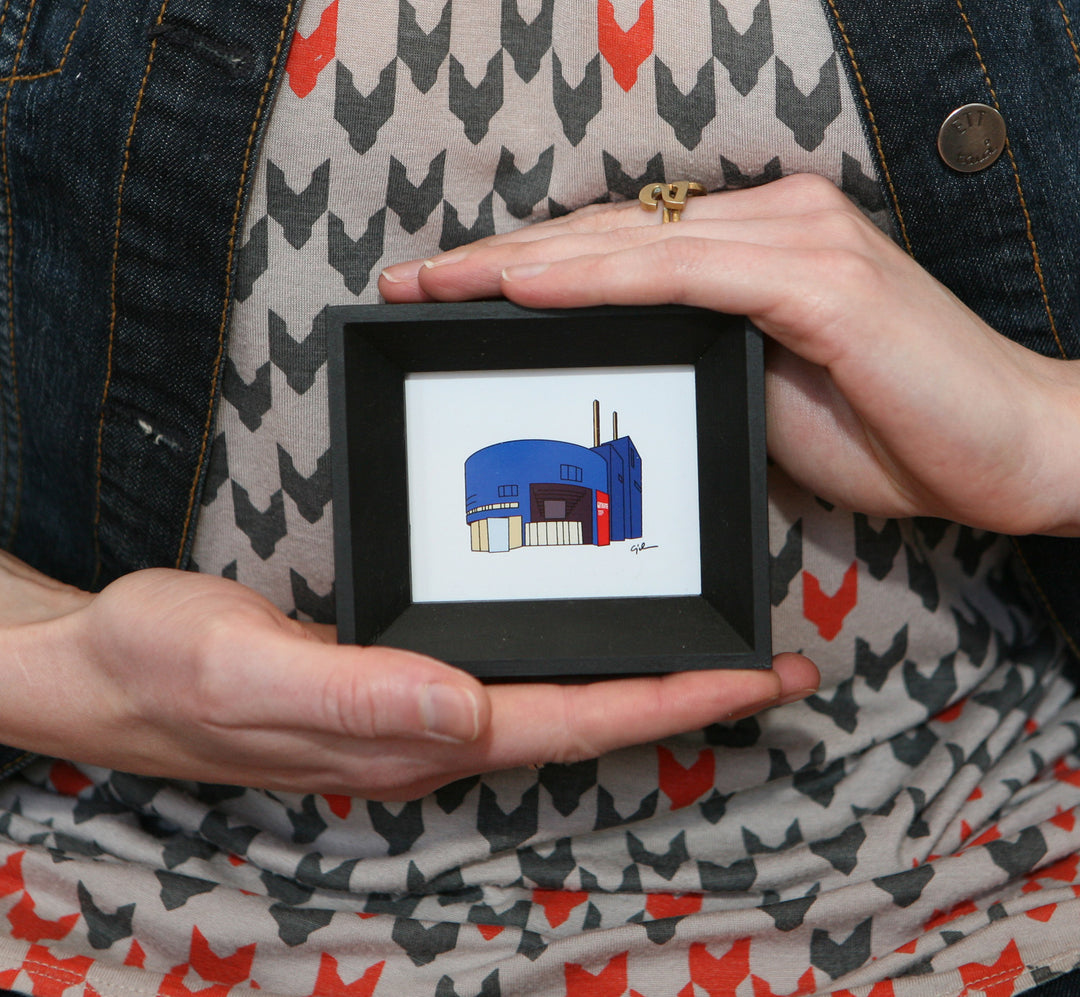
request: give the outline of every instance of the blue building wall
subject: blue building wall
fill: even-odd
[[[532,520],[529,497],[531,485],[535,483],[564,483],[592,490],[592,536],[596,537],[596,490],[606,491],[608,482],[607,464],[601,455],[587,448],[571,443],[547,440],[515,440],[492,445],[475,452],[465,461],[466,520],[470,523],[480,518],[522,516],[526,523]]]
[[[603,456],[608,467],[608,491],[611,502],[611,542],[640,538],[643,532],[642,521],[642,466],[641,459],[630,437],[624,436],[596,447],[593,451]]]

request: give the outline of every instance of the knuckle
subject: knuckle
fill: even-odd
[[[709,239],[679,234],[674,234],[656,244],[656,251],[659,265],[665,268],[667,278],[677,290],[688,282],[696,280],[707,270],[712,244]]]
[[[819,263],[822,272],[833,285],[849,293],[875,285],[880,278],[880,268],[872,259],[850,247],[843,246],[819,250]]]
[[[777,182],[782,184],[792,192],[812,204],[827,207],[839,206],[849,204],[847,197],[842,192],[832,181],[822,175],[807,173],[791,174]]]
[[[828,244],[848,248],[864,248],[866,244],[866,224],[861,216],[851,209],[850,204],[845,199],[844,204],[828,207],[814,212],[808,220],[820,239]]]
[[[343,681],[340,671],[327,676],[321,691],[322,712],[329,727],[349,737],[368,739],[379,736],[378,712],[375,708],[375,697],[364,670],[352,671]]]

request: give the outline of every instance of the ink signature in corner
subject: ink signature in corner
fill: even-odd
[[[648,545],[644,543],[640,543],[631,546],[630,550],[636,555],[644,551],[652,549],[658,549],[658,545]]]

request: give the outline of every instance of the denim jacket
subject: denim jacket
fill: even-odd
[[[4,262],[0,297],[0,545],[50,575],[85,588],[98,588],[125,572],[149,566],[185,566],[191,547],[222,367],[241,222],[263,127],[283,71],[298,4],[291,0],[8,0],[0,27],[0,182],[0,248]],[[1080,161],[1080,0],[823,0],[861,108],[900,239],[918,260],[1001,332],[1048,356],[1080,357]],[[936,150],[937,129],[954,108],[973,101],[999,108],[1008,128],[1009,146],[992,167],[965,175],[947,167]],[[1055,618],[1080,647],[1080,541],[1025,537],[1016,545]],[[26,753],[0,749],[0,775],[21,763]]]

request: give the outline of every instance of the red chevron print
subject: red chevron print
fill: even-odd
[[[1029,875],[1031,879],[1051,879],[1070,884],[1076,882],[1078,870],[1080,866],[1080,856],[1074,854]]]
[[[307,38],[295,32],[286,66],[290,86],[294,93],[302,99],[314,89],[319,73],[335,57],[338,16],[338,0],[334,0],[324,10],[317,28]]]
[[[962,980],[968,988],[978,988],[984,992],[985,997],[1011,997],[1015,989],[1015,980],[1025,971],[1025,964],[1019,953],[1015,940],[1011,940],[995,963],[990,966],[974,963],[965,964],[959,967]]]
[[[702,907],[702,895],[693,893],[685,894],[649,893],[646,903],[646,910],[653,919],[661,919],[673,917],[682,917],[699,912]]]
[[[77,796],[82,790],[92,786],[91,780],[69,763],[64,761],[58,761],[51,767],[49,778],[56,790],[62,795]]]
[[[639,10],[638,21],[625,33],[617,23],[611,0],[598,0],[598,46],[601,54],[612,68],[616,82],[627,93],[636,84],[639,67],[653,51],[654,16],[653,11],[653,0],[644,0]]]
[[[23,964],[23,968],[33,981],[32,991],[35,997],[62,997],[64,991],[71,987],[85,984],[86,975],[93,964],[93,959],[85,956],[77,956],[65,959],[58,959],[44,946],[32,945],[28,951]]]
[[[786,995],[775,994],[768,983],[756,975],[751,976],[754,997],[804,997],[815,992],[816,988],[814,969],[810,966],[798,980],[795,990]]]
[[[933,720],[943,723],[952,723],[959,719],[968,700],[962,699],[941,711]]]
[[[840,586],[834,595],[830,596],[825,595],[817,578],[808,571],[803,571],[803,604],[804,616],[817,627],[819,633],[824,640],[832,641],[839,633],[846,617],[856,605],[858,596],[858,584],[857,561],[853,561],[847,570]]]
[[[614,957],[605,968],[595,975],[576,964],[566,964],[564,968],[566,987],[566,997],[623,997],[628,987],[628,976],[627,967],[628,953],[623,953]]]
[[[1030,919],[1035,920],[1041,923],[1045,923],[1049,921],[1057,909],[1057,904],[1048,904],[1030,910],[1026,912],[1026,916]]]
[[[961,821],[962,839],[965,843],[963,848],[977,847],[999,839],[1001,835],[997,825],[993,825],[983,832],[976,838],[970,842],[966,842],[967,837],[969,837],[972,832],[966,821]]]
[[[588,900],[588,894],[583,891],[552,890],[536,889],[533,893],[533,901],[544,909],[546,917],[550,926],[557,927],[566,922],[574,908],[580,905]]]
[[[963,901],[947,911],[935,911],[924,925],[924,931],[928,933],[946,923],[960,917],[976,912],[978,908],[973,901]]]
[[[671,799],[672,810],[676,810],[690,805],[705,793],[713,785],[715,777],[715,756],[711,750],[707,749],[700,751],[698,758],[689,768],[684,768],[667,748],[657,745],[660,789]]]
[[[25,888],[21,868],[25,851],[19,851],[9,856],[0,870],[0,897],[7,896]]]
[[[145,968],[145,960],[146,956],[145,952],[136,940],[132,940],[128,955],[125,959],[123,964],[127,966],[132,966],[138,968]]]
[[[349,796],[337,794],[325,794],[323,798],[326,802],[332,813],[340,819],[344,820],[350,815],[352,807],[352,800]]]
[[[369,967],[362,976],[352,983],[346,984],[340,976],[337,959],[324,952],[321,956],[319,972],[312,997],[371,997],[378,983],[386,961],[381,961]]]
[[[1076,769],[1069,767],[1063,758],[1056,763],[1054,770],[1054,777],[1059,781],[1066,782],[1072,785],[1080,787],[1080,769]]]
[[[254,943],[237,949],[231,956],[218,957],[211,949],[208,942],[196,925],[192,930],[192,938],[189,957],[191,967],[203,981],[233,985],[238,984],[249,979],[256,948]]]
[[[81,915],[77,912],[52,921],[41,918],[34,911],[34,901],[27,892],[8,913],[7,917],[12,926],[12,937],[23,939],[36,943],[45,940],[59,940],[65,938],[71,931]]]
[[[1058,806],[1054,817],[1050,818],[1049,822],[1071,834],[1075,826],[1075,808],[1071,809],[1067,811]]]
[[[749,962],[751,939],[745,938],[735,942],[727,953],[719,958],[713,957],[708,951],[704,943],[693,943],[689,951],[689,965],[692,981],[705,989],[710,997],[736,997],[736,990],[750,974]]]
[[[505,927],[498,925],[477,924],[477,928],[479,932],[485,940],[489,941],[501,934]]]

